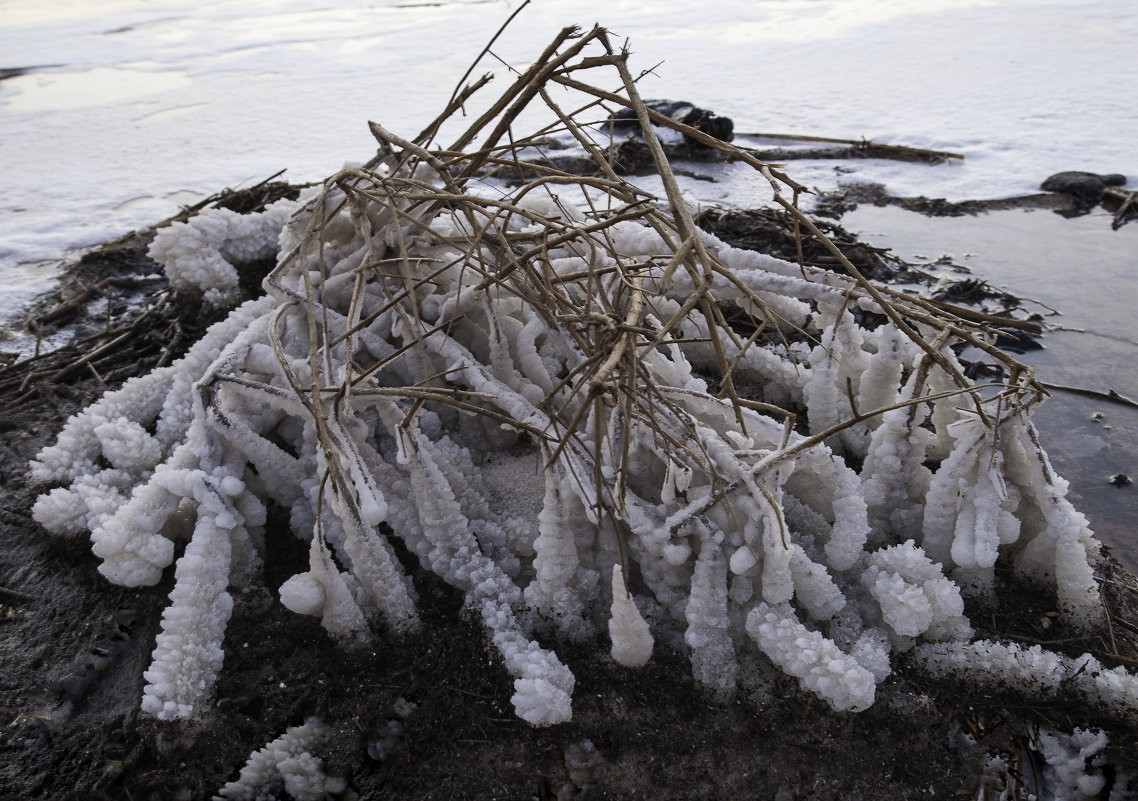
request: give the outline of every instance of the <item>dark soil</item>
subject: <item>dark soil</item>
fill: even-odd
[[[790,262],[844,272],[841,262],[819,241],[805,232],[796,230],[794,218],[785,210],[772,208],[742,210],[713,207],[700,212],[696,219],[698,225],[733,246],[756,250]],[[865,277],[875,281],[897,283],[932,284],[935,279],[928,273],[917,269],[894,255],[887,249],[873,247],[862,242],[834,221],[819,220],[815,223]]]
[[[1031,700],[930,680],[900,658],[870,711],[841,715],[782,676],[769,697],[715,701],[693,685],[686,655],[658,646],[654,661],[638,671],[623,670],[607,657],[607,643],[557,649],[577,677],[573,722],[545,729],[529,728],[511,710],[512,682],[478,624],[464,617],[460,595],[411,565],[424,621],[423,634],[399,642],[380,633],[370,649],[348,652],[337,649],[314,618],[296,616],[274,600],[273,590],[305,561],[304,549],[287,531],[270,529],[264,587],[239,594],[225,643],[226,657],[210,717],[194,726],[160,724],[138,713],[143,680],[173,573],[158,587],[137,590],[112,586],[96,572],[97,560],[83,547],[59,544],[32,522],[29,510],[38,490],[25,484],[26,461],[53,439],[67,417],[122,380],[177,357],[210,322],[193,300],[167,294],[161,281],[137,278],[157,271],[144,254],[150,233],[117,241],[84,258],[39,317],[67,302],[63,296],[109,279],[137,281],[150,305],[124,307],[100,319],[106,302],[75,304],[70,312],[40,324],[70,326],[78,333],[74,346],[0,371],[0,727],[0,799],[205,799],[235,777],[250,753],[310,716],[317,716],[335,732],[323,753],[328,773],[348,780],[344,798],[437,799],[882,799],[974,797],[989,752],[1028,753],[1031,726],[1108,728],[1113,763],[1138,771],[1134,724],[1075,704],[1035,705]],[[1109,667],[1138,660],[1138,582],[1108,560],[1101,569],[1114,628],[1100,637],[1073,637],[1051,621],[1054,598],[1009,581],[1001,586],[998,610],[969,610],[981,636],[1040,641],[1073,655],[1091,651]],[[578,758],[586,741],[596,747],[591,782],[570,779],[567,762]],[[396,720],[394,745],[381,754],[375,746]],[[408,715],[400,699],[418,705]]]

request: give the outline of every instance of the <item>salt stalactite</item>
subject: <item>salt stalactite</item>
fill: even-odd
[[[948,427],[954,436],[954,448],[930,480],[924,520],[922,544],[932,559],[948,567],[954,566],[953,555],[966,559],[965,566],[976,566],[978,558],[985,561],[985,568],[994,565],[996,549],[990,539],[997,537],[997,527],[993,525],[983,526],[983,519],[998,514],[1000,499],[989,497],[991,492],[976,494],[977,486],[992,487],[995,458],[992,433],[979,417],[966,417]],[[981,529],[976,526],[977,503],[981,504]],[[1000,476],[997,472],[994,479],[999,480]]]
[[[868,566],[862,576],[863,584],[879,605],[887,630],[904,646],[912,642],[909,638],[924,635],[933,640],[964,640],[971,636],[971,627],[963,614],[964,606],[959,587],[943,574],[940,568],[910,541],[875,551],[867,557]]]
[[[855,408],[861,377],[871,363],[864,347],[863,330],[855,323],[847,303],[819,302],[818,307],[820,318],[830,321],[825,328],[820,342],[815,347],[810,356],[811,378],[805,389],[812,433],[817,433],[841,422],[861,410]],[[853,454],[864,455],[866,432],[864,428],[855,426],[842,431],[839,437],[840,445]],[[878,379],[875,392],[883,385],[888,387],[890,375],[877,373],[866,377]]]
[[[834,642],[803,625],[787,606],[772,607],[762,602],[749,613],[746,624],[747,633],[755,640],[761,650],[777,665],[789,674],[799,679],[803,686],[827,700],[837,710],[861,711],[872,705],[875,692],[875,677],[853,657],[842,652]]]
[[[515,149],[491,142],[469,156],[403,141],[373,125],[383,144],[379,163],[338,172],[304,200],[240,224],[220,214],[167,231],[156,249],[176,283],[219,299],[231,285],[217,259],[264,253],[266,226],[277,226],[278,266],[264,281],[266,296],[238,307],[175,364],[127,383],[73,418],[32,464],[32,477],[46,486],[33,511],[37,521],[59,537],[89,533],[104,576],[130,586],[156,584],[186,542],[144,694],[144,710],[161,718],[192,718],[204,709],[224,657],[222,641],[233,598],[260,580],[262,557],[284,537],[298,537],[309,546],[309,566],[280,586],[280,601],[296,613],[315,615],[345,648],[415,632],[421,624],[406,557],[462,592],[514,680],[515,711],[535,726],[568,721],[575,678],[554,650],[565,641],[590,642],[609,630],[617,662],[643,665],[657,640],[687,647],[698,683],[720,696],[732,692],[745,661],[769,660],[840,710],[864,710],[889,672],[891,652],[915,648],[931,663],[970,666],[961,586],[984,588],[1004,555],[1025,575],[1049,582],[1068,621],[1085,629],[1095,627],[1100,599],[1092,570],[1099,548],[1040,449],[1029,418],[1037,392],[1027,377],[980,398],[962,375],[953,344],[988,347],[983,337],[850,278],[733,247],[694,228],[684,199],[671,191],[666,209],[598,164],[598,178],[542,177],[514,186],[471,178],[491,159],[517,158]],[[290,531],[264,530],[269,505],[287,511]]]
[[[618,564],[613,566],[612,581],[612,597],[611,616],[609,622],[609,632],[611,640],[611,653],[614,660],[627,667],[641,667],[650,660],[654,641],[647,624],[641,615],[633,599],[627,590],[622,567]]]
[[[1086,518],[1076,510],[1066,496],[1067,482],[1055,474],[1041,446],[1034,426],[1022,416],[1016,416],[1001,440],[1007,466],[1007,476],[1017,488],[1021,499],[1017,515],[1021,519],[1020,536],[1025,544],[1016,557],[1016,567],[1025,574],[1037,578],[1053,575],[1059,599],[1059,610],[1067,620],[1078,627],[1089,629],[1101,623],[1103,616],[1101,596],[1092,568],[1098,557],[1101,545],[1093,536]]]
[[[884,413],[870,438],[860,478],[875,543],[891,541],[919,528],[928,518],[924,512],[932,473],[925,464],[929,445],[935,435],[923,426],[929,410],[918,406],[903,406]],[[898,402],[909,402],[919,397],[920,388],[915,385],[917,376],[913,376],[889,403],[881,403],[879,408]],[[930,546],[925,541],[924,546],[927,552]]]
[[[722,552],[712,541],[705,539],[693,570],[691,589],[686,615],[687,623],[684,639],[691,651],[693,675],[700,684],[718,694],[727,694],[735,688],[738,665],[730,628],[727,563]]]
[[[527,604],[540,618],[552,621],[559,631],[571,637],[587,629],[582,599],[573,586],[580,566],[575,538],[567,522],[566,505],[573,502],[572,496],[567,494],[558,470],[550,468],[544,471],[545,495],[541,511],[538,517],[539,533],[533,544],[535,554],[533,560],[534,579],[525,587],[524,593]]]
[[[183,491],[198,503],[198,521],[191,541],[177,565],[175,589],[171,592],[171,605],[164,611],[151,666],[145,673],[146,684],[141,705],[143,711],[164,719],[191,717],[200,714],[224,660],[222,641],[234,601],[228,592],[234,538],[244,522],[226,496],[238,494],[244,488],[230,476],[219,480],[195,470],[180,477],[188,486]]]

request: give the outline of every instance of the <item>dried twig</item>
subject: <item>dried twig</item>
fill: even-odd
[[[589,472],[598,513],[620,520],[629,487],[627,425],[643,423],[679,462],[695,465],[715,476],[717,489],[689,511],[699,515],[746,485],[761,495],[755,480],[785,461],[892,409],[912,409],[957,395],[970,396],[974,411],[988,424],[1038,401],[1044,393],[1030,369],[994,346],[991,324],[1033,330],[1035,325],[905,295],[870,282],[784,191],[796,197],[807,189],[747,151],[666,117],[643,102],[625,60],[600,27],[584,33],[568,27],[448,148],[433,143],[438,130],[486,80],[456,91],[445,112],[412,141],[372,122],[380,153],[366,167],[342,172],[328,181],[342,193],[341,200],[321,200],[306,236],[321,241],[319,249],[284,254],[268,283],[306,311],[309,347],[305,380],[295,371],[273,323],[269,338],[299,403],[320,421],[336,417],[338,409],[384,397],[405,399],[404,427],[425,404],[442,406],[526,430],[542,445],[547,465],[561,462],[583,482]],[[707,249],[653,126],[671,127],[765,177],[801,238],[813,235],[851,277],[800,264],[807,285],[819,282],[843,293],[845,308],[868,299],[925,354],[913,396],[877,409],[859,409],[852,384],[847,383],[851,416],[807,437],[792,438],[791,429],[804,410],[782,408],[739,395],[734,378],[748,350],[795,336],[814,341],[818,332],[797,331],[767,307],[766,300]],[[473,308],[487,320],[491,347],[509,347],[486,295],[514,297],[573,342],[581,355],[546,391],[543,422],[514,420],[498,408],[491,395],[455,379],[480,365],[460,361],[442,372],[428,368],[427,352],[437,352]],[[697,341],[681,331],[694,325],[713,356],[719,395],[727,400],[743,437],[748,414],[769,414],[788,425],[779,451],[739,466],[739,477],[720,477],[718,464],[698,444],[698,424],[686,408],[686,391],[656,384],[642,362],[660,349]],[[304,291],[286,289],[278,276],[322,252],[325,225],[344,212],[353,215],[366,235],[368,256],[352,276],[351,300],[343,323],[323,301],[329,278],[304,267]],[[597,106],[630,108],[664,185],[663,203],[656,204],[618,174],[610,142],[579,117]],[[992,397],[982,396],[946,352],[954,342],[975,346],[1007,366],[1012,376]],[[522,150],[561,132],[582,148],[595,169],[586,176],[522,160]],[[428,323],[418,298],[457,267],[478,278],[455,299],[455,313]],[[636,221],[658,233],[666,248],[659,256],[633,262],[613,246],[612,229]],[[407,332],[403,344],[379,358],[360,359],[360,336],[383,315],[396,315]],[[327,488],[351,493],[332,454],[344,446],[326,423],[317,423],[317,435],[328,458]],[[733,328],[716,293],[725,286],[747,299],[754,325],[742,333]],[[533,103],[542,103],[556,121],[535,135],[514,139],[515,120]],[[485,174],[508,176],[516,184],[508,196],[471,191],[470,183]],[[576,90],[587,99],[575,112],[566,112],[548,89],[553,86]],[[549,254],[555,250],[581,255],[581,269],[554,269]],[[951,379],[955,389],[921,393],[934,366]],[[620,90],[601,89],[583,76],[599,69],[615,73]],[[558,198],[569,191],[586,201],[586,220],[578,220]],[[382,386],[376,379],[393,369],[419,378],[403,387]],[[689,288],[677,308],[660,301],[681,278]],[[460,232],[442,236],[433,224],[446,211]],[[342,348],[351,368],[338,375],[331,359],[332,348]],[[558,212],[537,211],[526,198],[543,195]],[[602,452],[612,454],[616,473],[601,475]],[[365,306],[366,287],[377,287],[385,300]],[[446,258],[430,256],[424,242],[450,249]],[[587,48],[600,46],[601,55],[587,55]]]
[[[1083,387],[1072,386],[1041,381],[1040,385],[1046,388],[1083,395],[1085,396],[1138,408],[1138,402],[1117,392],[1113,389],[1104,391]]]

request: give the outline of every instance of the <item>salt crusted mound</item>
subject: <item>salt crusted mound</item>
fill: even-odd
[[[537,726],[570,719],[574,675],[538,640],[571,644],[609,632],[614,659],[633,668],[650,659],[655,637],[687,646],[695,679],[715,694],[760,687],[774,664],[840,710],[865,710],[896,653],[915,648],[930,670],[1044,684],[1060,680],[1068,664],[1043,652],[975,643],[961,594],[989,594],[997,559],[1053,589],[1061,615],[1083,630],[1098,626],[1102,607],[1092,568],[1100,548],[1042,452],[1029,416],[1043,395],[1028,369],[993,348],[990,334],[912,298],[871,285],[846,261],[847,274],[811,269],[727,245],[696,228],[651,124],[671,127],[763,173],[777,202],[793,213],[800,186],[747,153],[650,111],[603,29],[580,36],[570,28],[449,148],[434,147],[434,133],[483,81],[468,89],[414,142],[373,125],[381,156],[330,177],[317,192],[240,221],[214,214],[169,227],[152,247],[180,283],[221,301],[237,292],[231,260],[279,241],[278,265],[263,284],[267,294],[234,310],[178,363],[133,380],[75,417],[32,465],[35,480],[61,485],[39,497],[34,517],[57,536],[90,535],[105,577],[130,587],[157,583],[185,540],[142,701],[144,711],[163,719],[199,716],[224,659],[222,643],[235,589],[261,585],[261,557],[283,536],[310,543],[310,566],[280,587],[280,601],[297,613],[315,615],[345,647],[365,643],[378,625],[410,633],[419,625],[414,590],[392,543],[398,540],[423,566],[463,591],[514,678],[516,713]],[[664,183],[664,198],[653,197],[617,176],[588,114],[602,121],[620,106],[633,109]],[[537,158],[552,128],[526,139],[510,133],[521,109],[539,98],[596,167],[589,177],[567,175]],[[1090,701],[1138,711],[1138,683],[1131,674],[1099,668],[1081,682]],[[979,388],[964,378],[956,353],[965,343],[1006,364],[1009,380]],[[290,511],[291,533],[264,527],[270,503]],[[615,74],[621,93],[597,89],[584,72]],[[565,97],[584,106],[570,115],[556,101]]]

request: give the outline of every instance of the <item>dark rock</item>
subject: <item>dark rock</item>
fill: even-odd
[[[700,108],[687,102],[662,100],[647,100],[644,104],[651,109],[665,115],[678,122],[697,129],[722,141],[729,142],[734,138],[734,125],[732,119],[719,116],[712,111]],[[615,130],[620,131],[635,127],[637,123],[635,112],[631,109],[622,109],[613,116],[611,121]],[[684,137],[689,146],[704,146],[692,138]]]
[[[1088,211],[1099,203],[1107,187],[1125,185],[1127,181],[1125,176],[1118,174],[1107,174],[1103,175],[1079,171],[1063,171],[1050,176],[1041,184],[1041,188],[1050,192],[1061,192],[1071,195],[1080,211]]]
[[[974,362],[968,363],[964,372],[965,377],[973,381],[1001,380],[1006,373],[1002,365],[981,361],[972,361]]]
[[[994,329],[997,333],[996,346],[1011,353],[1022,354],[1028,351],[1044,349],[1043,347],[1033,336],[1022,330],[995,327]]]

